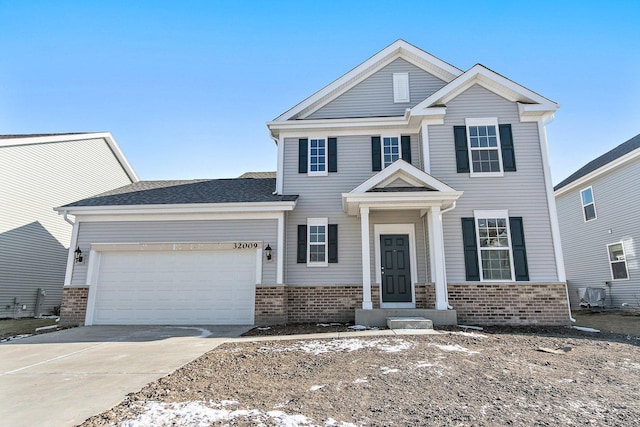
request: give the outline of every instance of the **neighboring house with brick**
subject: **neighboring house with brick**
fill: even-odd
[[[61,303],[62,291],[69,254],[72,226],[52,210],[56,206],[137,181],[138,179],[110,133],[76,133],[72,134],[0,135],[0,193],[1,197],[0,244],[0,318],[11,317],[24,317],[51,313]]]
[[[403,41],[399,40],[267,124],[278,150],[276,178],[254,175],[226,180],[141,182],[57,208],[75,217],[74,244],[87,255],[83,263],[71,266],[65,286],[69,301],[62,307],[68,323],[103,324],[257,324],[354,320],[366,324],[382,324],[389,315],[422,315],[437,323],[530,324],[566,324],[570,318],[547,150],[545,123],[559,105],[478,64],[465,72]]]
[[[619,307],[625,304],[640,308],[640,260],[638,243],[640,239],[640,134],[632,138],[593,160],[554,187],[558,212],[571,304],[577,307],[580,302],[580,288],[597,288],[605,290],[604,306]]]

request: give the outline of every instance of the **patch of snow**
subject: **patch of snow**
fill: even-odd
[[[32,336],[32,334],[22,334],[14,336],[13,336],[1,339],[0,342],[6,342],[20,339]]]
[[[440,349],[441,350],[451,352],[460,352],[470,354],[477,354],[480,352],[476,351],[470,350],[457,344],[451,345],[443,345],[430,343],[429,346],[436,347]]]
[[[349,423],[345,422],[338,422],[332,418],[327,418],[324,422],[324,426],[327,427],[357,427],[356,424]]]
[[[212,332],[208,330],[203,328],[193,327],[172,326],[171,326],[167,326],[167,328],[185,329],[190,330],[188,329],[193,329],[199,331],[200,333],[201,334],[197,337],[200,338],[206,338],[212,335]]]
[[[57,329],[58,327],[58,325],[49,325],[51,326],[46,326],[35,328],[35,330],[36,332],[46,330],[53,329]]]
[[[451,332],[452,335],[458,335],[475,338],[485,338],[489,337],[485,334],[483,334],[472,332],[459,331],[457,332]]]
[[[600,330],[592,328],[587,327],[573,326],[572,327],[572,328],[578,330],[586,332],[590,332],[599,333],[600,331]]]
[[[268,326],[266,327],[258,327],[257,330],[262,331],[266,331],[271,329],[272,328]]]
[[[330,323],[320,323],[315,326],[322,327],[338,326],[342,326],[342,323],[334,322]]]
[[[381,366],[382,374],[384,374],[385,375],[391,373],[395,373],[399,372],[399,369],[394,368],[382,367]]]
[[[321,389],[327,386],[325,385],[316,385],[312,386],[309,390],[313,392],[314,391],[320,390]]]
[[[359,330],[364,330],[368,329],[368,327],[363,325],[351,325],[353,326],[349,326],[348,329]]]
[[[456,325],[460,328],[467,329],[477,330],[482,331],[483,329],[483,328],[478,326],[460,325]]]
[[[355,338],[338,339],[323,341],[313,340],[315,341],[300,341],[286,347],[263,347],[260,351],[269,351],[284,352],[293,351],[316,355],[333,352],[341,352],[346,351],[350,352],[370,348],[377,349],[384,352],[391,353],[400,352],[408,349],[412,347],[413,343],[400,339],[389,340],[385,339],[366,340]]]
[[[365,378],[359,378],[353,381],[354,384],[363,383],[368,383],[367,377],[363,377]]]
[[[176,403],[168,403],[149,401],[142,407],[143,412],[134,419],[122,421],[119,427],[176,427],[207,426],[217,423],[237,420],[257,425],[274,424],[280,426],[291,427],[312,425],[312,420],[303,415],[291,415],[281,411],[271,411],[264,413],[256,409],[248,410],[231,410],[217,408],[225,405],[212,403],[208,405],[200,401]]]

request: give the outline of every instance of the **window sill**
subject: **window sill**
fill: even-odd
[[[326,171],[322,171],[324,172],[308,172],[307,175],[310,176],[328,176],[328,172]]]
[[[502,172],[481,172],[477,173],[471,173],[468,175],[472,178],[476,178],[483,177],[487,178],[504,177],[504,173]]]
[[[307,262],[307,267],[328,267],[328,262],[322,263],[317,262],[311,263],[312,262]]]

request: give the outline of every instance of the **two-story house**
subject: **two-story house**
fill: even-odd
[[[582,297],[587,304],[603,304],[608,307],[620,307],[624,305],[636,308],[640,307],[640,267],[638,263],[638,242],[640,238],[640,224],[638,220],[640,213],[640,134],[632,138],[591,161],[558,184],[555,188],[570,298],[573,306],[577,308]],[[589,298],[588,288],[604,289],[604,296],[601,291]]]
[[[37,316],[53,313],[60,306],[69,250],[76,250],[70,244],[73,227],[53,210],[54,207],[137,181],[137,177],[111,134],[107,132],[95,133],[27,134],[0,135],[0,239],[0,318]]]
[[[548,157],[545,124],[559,105],[479,64],[464,72],[400,39],[267,124],[278,151],[276,178],[142,182],[58,208],[75,218],[74,243],[85,255],[82,262],[73,264],[65,287],[64,322],[92,324],[212,324],[219,323],[252,324],[354,320],[369,325],[383,324],[387,315],[423,315],[438,323],[527,324],[565,324],[570,317]]]

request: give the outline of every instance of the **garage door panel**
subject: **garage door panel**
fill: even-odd
[[[255,269],[256,251],[174,251],[170,252],[113,252],[102,253],[96,289],[94,324],[253,324],[255,289]]]

